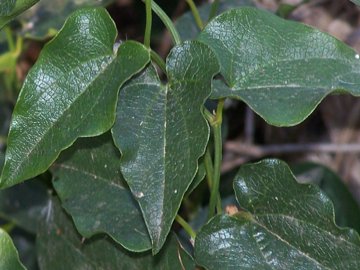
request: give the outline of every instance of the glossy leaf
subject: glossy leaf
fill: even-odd
[[[316,186],[297,183],[295,178],[286,164],[277,160],[265,160],[261,162],[242,166],[235,179],[234,184],[235,193],[240,206],[249,212],[240,212],[232,216],[223,215],[214,217],[197,235],[195,246],[195,257],[198,263],[208,269],[294,269],[334,269],[360,269],[360,241],[359,236],[354,230],[346,229],[341,229],[334,224],[334,211],[332,203]]]
[[[110,129],[114,122],[118,91],[121,85],[128,79],[143,68],[149,60],[149,54],[143,45],[131,41],[122,43],[118,49],[113,48],[116,32],[115,26],[106,10],[101,8],[90,8],[77,11],[69,17],[62,30],[42,51],[38,61],[28,74],[14,110],[9,136],[5,163],[0,184],[2,188],[10,186],[35,176],[47,170],[62,150],[66,149],[79,137],[86,137],[99,135]]]
[[[175,235],[171,235],[161,251],[157,256],[153,257],[150,252],[142,253],[130,253],[114,243],[105,237],[99,237],[90,239],[83,242],[69,219],[60,208],[55,200],[49,211],[50,215],[39,232],[37,242],[38,258],[40,269],[62,270],[65,269],[85,269],[89,270],[108,269],[147,270],[170,269],[187,269],[191,270],[195,268],[193,260],[182,248],[177,240]]]
[[[88,238],[93,235],[101,232],[106,233],[111,236],[114,240],[128,249],[134,251],[143,251],[151,248],[151,244],[147,229],[137,202],[134,200],[130,191],[127,187],[120,172],[119,161],[120,157],[117,150],[113,144],[110,134],[106,134],[102,136],[93,138],[80,139],[67,151],[63,152],[52,168],[54,179],[53,183],[58,195],[62,201],[62,205],[68,213],[72,216],[77,229],[81,235]]]
[[[221,65],[221,72],[228,86],[221,85],[221,81],[216,81],[212,98],[228,97],[241,99],[269,123],[278,126],[289,126],[297,124],[304,120],[315,108],[326,95],[337,90],[344,90],[354,95],[360,95],[360,56],[349,47],[329,35],[297,22],[287,21],[265,11],[258,9],[248,7],[232,10],[221,15],[210,22],[199,36],[199,40],[210,46],[217,55]]]
[[[194,17],[190,10],[176,20],[175,25],[183,41],[184,40],[189,40],[196,39],[200,31],[197,25],[196,25]],[[254,5],[252,0],[223,0],[219,2],[218,12],[216,13],[220,14],[229,9],[242,6],[252,6]],[[199,13],[202,20],[204,23],[208,20],[211,8],[211,3],[205,3],[198,8]]]
[[[5,231],[0,228],[0,269],[13,270],[25,270],[25,268],[20,261],[18,253],[10,237]]]
[[[202,157],[199,161],[198,166],[198,170],[193,180],[186,193],[188,195],[192,193],[205,178],[206,174],[205,164]]]
[[[40,0],[1,0],[0,5],[0,29],[3,28],[3,27],[17,16],[28,9],[39,1]],[[5,9],[4,5],[6,5]]]
[[[322,165],[308,162],[302,163],[292,167],[292,169],[298,180],[302,183],[313,183],[319,186],[324,193],[330,198],[334,205],[336,221],[336,224],[342,227],[350,227],[355,229],[360,233],[360,209],[358,204],[340,177],[328,168]]]
[[[113,0],[50,0],[46,1],[41,1],[35,6],[31,9],[24,13],[19,17],[19,21],[23,24],[21,34],[29,38],[44,39],[52,36],[56,34],[60,29],[68,16],[74,11],[81,8],[88,7],[101,6],[105,6],[115,1]]]
[[[37,179],[33,179],[21,185],[18,185],[5,190],[0,190],[0,218],[12,222],[17,226],[31,233],[35,234],[39,224],[45,215],[45,209],[49,200],[49,195],[46,186]]]
[[[218,66],[215,56],[207,46],[198,42],[186,42],[172,50],[167,60],[168,84],[164,86],[158,77],[154,68],[150,67],[140,76],[130,82],[121,90],[117,113],[117,119],[112,131],[115,142],[122,154],[121,165],[121,170],[132,192],[139,203],[152,240],[154,254],[159,251],[164,242],[179,208],[184,195],[196,173],[198,165],[198,160],[204,153],[209,135],[209,128],[201,112],[201,108],[211,91],[211,79],[218,71]]]

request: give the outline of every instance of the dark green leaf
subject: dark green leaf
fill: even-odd
[[[212,20],[200,35],[199,40],[209,45],[217,55],[221,65],[221,72],[228,86],[219,87],[220,81],[216,82],[212,98],[229,97],[243,100],[264,119],[271,124],[281,126],[289,126],[297,124],[305,119],[315,108],[326,95],[337,90],[345,90],[354,95],[360,95],[360,56],[349,47],[332,37],[308,26],[295,22],[287,21],[263,10],[247,7],[248,8],[235,9],[225,13]]]
[[[194,17],[190,10],[176,20],[175,25],[183,41],[184,40],[191,40],[196,38],[200,32],[198,27],[195,22]],[[253,0],[222,0],[219,5],[218,14],[219,14],[229,9],[241,6],[253,6]],[[207,3],[202,5],[202,6],[198,8],[200,16],[203,22],[205,22],[208,20],[211,8],[211,3]]]
[[[0,5],[0,30],[8,23],[12,20],[17,16],[28,9],[39,1],[40,0],[1,0]],[[6,8],[4,9],[3,10],[5,4]]]
[[[25,270],[25,268],[20,261],[18,253],[10,237],[5,231],[0,228],[0,269],[13,270]]]
[[[44,184],[43,184],[37,179],[29,181],[26,183],[12,187],[8,189],[0,191],[0,218],[13,222],[14,224],[31,233],[36,233],[38,225],[44,217],[45,211],[44,211],[49,201],[49,197],[48,192]]]
[[[120,157],[117,150],[113,144],[110,134],[105,135],[93,138],[79,139],[74,146],[64,152],[56,162],[52,169],[54,177],[53,183],[56,190],[63,203],[61,204],[73,218],[78,231],[85,237],[89,237],[97,233],[102,232],[106,233],[126,248],[133,251],[143,251],[151,248],[150,238],[137,202],[133,198],[122,177],[120,171],[119,161]]]
[[[88,8],[77,11],[69,17],[62,30],[43,50],[37,62],[28,75],[22,89],[14,111],[8,139],[7,153],[0,184],[2,188],[10,186],[35,176],[47,170],[62,150],[66,149],[79,137],[86,137],[99,135],[110,129],[114,122],[119,87],[128,79],[143,68],[149,60],[149,53],[143,45],[131,41],[121,44],[119,48],[113,47],[116,34],[116,28],[108,13],[102,8]]]
[[[360,5],[360,0],[350,0],[357,5]]]
[[[54,201],[52,206],[49,210],[50,214],[47,221],[39,232],[37,241],[38,253],[38,260],[41,269],[61,270],[66,269],[82,269],[93,270],[106,269],[111,270],[115,269],[138,270],[180,269],[194,269],[194,263],[192,259],[182,248],[178,242],[175,235],[171,235],[161,251],[157,256],[153,257],[150,252],[142,253],[130,253],[104,237],[98,237],[82,242],[81,237],[77,234],[73,225],[66,215],[65,215],[56,201]]]
[[[81,8],[85,7],[98,6],[104,6],[110,3],[114,2],[114,0],[49,0],[47,1],[41,1],[35,6],[30,10],[26,12],[19,17],[19,21],[21,21],[23,25],[22,34],[29,38],[44,39],[48,37],[53,36],[61,27],[65,21],[68,16],[74,11]]]
[[[292,169],[297,177],[297,179],[303,183],[312,183],[317,184],[326,195],[330,198],[334,205],[336,221],[336,224],[342,227],[350,227],[355,229],[360,233],[360,208],[352,195],[344,183],[339,177],[339,176],[323,165],[311,163],[303,163],[295,166]]]
[[[206,175],[205,163],[204,162],[202,157],[199,161],[198,166],[198,170],[196,174],[194,179],[193,180],[186,193],[187,194],[191,194],[196,188],[204,179]]]
[[[334,211],[332,203],[316,186],[297,183],[295,178],[286,164],[277,160],[266,160],[261,162],[242,166],[234,181],[234,187],[237,199],[241,207],[249,212],[240,212],[232,216],[217,216],[206,225],[197,236],[195,244],[195,257],[198,263],[208,269],[282,269],[286,270],[313,269],[331,269],[348,270],[360,269],[360,241],[359,236],[354,230],[346,229],[341,229],[334,224]]]
[[[174,48],[167,59],[168,85],[163,85],[158,77],[154,68],[150,67],[140,76],[134,79],[121,90],[117,113],[117,119],[112,131],[115,142],[122,154],[121,165],[121,170],[132,192],[140,204],[153,244],[153,252],[157,254],[164,242],[179,208],[184,194],[191,183],[196,173],[199,159],[204,153],[209,135],[209,128],[201,112],[201,108],[211,91],[211,80],[214,74],[218,72],[218,65],[215,56],[207,46],[196,41],[185,43]]]

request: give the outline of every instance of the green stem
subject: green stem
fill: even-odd
[[[15,227],[15,223],[12,222],[5,224],[0,227],[9,234],[11,233],[11,232]]]
[[[204,162],[205,164],[206,175],[208,183],[209,189],[212,190],[212,185],[213,181],[214,171],[212,159],[211,155],[210,150],[208,147],[205,154]],[[218,197],[217,201],[216,208],[217,213],[221,214],[222,212],[222,208],[220,194],[218,191]]]
[[[9,50],[10,51],[15,51],[16,48],[15,47],[14,40],[12,36],[11,29],[8,27],[5,28],[6,39],[8,44]]]
[[[196,235],[196,234],[190,225],[179,215],[177,215],[175,219],[183,228],[192,239],[195,239]]]
[[[220,1],[218,0],[214,0],[214,2],[212,3],[210,12],[208,20],[209,21],[216,16],[219,6]]]
[[[152,7],[151,9],[152,4],[152,0],[145,0],[146,10],[146,24],[144,38],[144,45],[148,48],[150,48],[151,37],[152,19]]]
[[[156,53],[155,51],[151,50],[150,52],[151,58],[159,67],[165,74],[167,73],[166,69],[166,65],[164,61],[161,57],[161,56]]]
[[[215,211],[218,199],[221,168],[222,156],[222,135],[221,131],[222,119],[222,113],[224,105],[224,99],[221,99],[218,104],[215,119],[212,123],[210,123],[213,129],[214,137],[214,176],[212,185],[211,190],[209,208],[209,219],[215,215]]]
[[[179,34],[176,29],[173,23],[169,17],[167,15],[161,8],[159,5],[157,5],[153,0],[152,2],[152,8],[155,13],[161,20],[164,24],[167,29],[170,33],[172,37],[173,41],[175,45],[179,45],[181,43],[181,39]],[[146,0],[141,0],[144,1]]]
[[[193,0],[186,0],[186,1],[188,4],[194,17],[196,23],[199,29],[202,30],[204,27],[203,23],[198,10]]]

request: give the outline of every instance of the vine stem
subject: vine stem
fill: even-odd
[[[151,37],[152,19],[152,0],[145,0],[146,12],[146,24],[144,38],[144,45],[149,49],[150,49]]]
[[[201,18],[198,10],[193,0],[186,0],[186,1],[188,4],[194,17],[196,23],[199,29],[202,30],[204,27],[204,25]]]
[[[196,234],[190,225],[179,215],[177,215],[175,219],[182,227],[192,239],[195,239],[196,238]]]
[[[215,215],[219,192],[219,187],[221,170],[222,154],[222,134],[221,130],[222,120],[222,114],[225,100],[221,99],[218,104],[215,116],[210,123],[213,129],[214,139],[214,171],[213,175],[214,175],[212,184],[210,197],[209,210],[208,219],[212,218]]]
[[[208,147],[205,154],[204,161],[206,173],[208,184],[210,191],[212,190],[213,181],[214,171],[212,159],[209,147]],[[216,208],[217,213],[221,214],[222,212],[222,206],[221,201],[220,194],[218,191],[218,196]]]
[[[208,20],[209,21],[216,16],[219,6],[220,0],[214,0],[214,2],[212,3],[210,12]]]
[[[167,73],[166,69],[166,65],[164,61],[161,57],[161,56],[156,53],[155,51],[151,50],[150,52],[151,58],[158,66],[164,73],[165,74]]]
[[[152,1],[151,4],[152,9],[155,13],[161,20],[164,24],[167,29],[170,33],[172,37],[172,39],[175,45],[179,45],[181,43],[181,39],[179,34],[176,29],[173,23],[166,13],[162,10],[160,6],[155,3],[156,2]],[[142,0],[143,2],[146,0]]]

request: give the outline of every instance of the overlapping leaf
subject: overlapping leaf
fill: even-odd
[[[116,144],[122,152],[121,169],[125,179],[140,205],[152,240],[154,254],[159,251],[164,242],[181,203],[184,194],[192,181],[197,170],[198,159],[204,153],[209,135],[209,128],[201,112],[201,108],[211,91],[211,79],[218,70],[218,66],[215,55],[207,46],[198,42],[187,42],[174,48],[167,59],[167,69],[169,80],[168,85],[163,85],[158,77],[154,68],[150,67],[140,76],[130,82],[121,90],[117,113],[117,119],[112,132]]]
[[[143,251],[151,248],[151,244],[147,229],[137,202],[134,200],[121,175],[119,163],[120,158],[117,150],[113,144],[110,134],[106,134],[102,136],[93,138],[80,139],[69,149],[63,153],[53,166],[52,170],[54,178],[53,184],[58,194],[62,201],[62,205],[73,218],[75,224],[79,232],[85,237],[89,237],[97,233],[102,232],[106,233],[126,248],[133,251]]]
[[[114,122],[118,91],[121,85],[128,79],[143,68],[149,60],[149,53],[141,44],[131,41],[121,44],[119,48],[113,48],[116,32],[115,26],[108,13],[102,8],[88,8],[77,11],[69,17],[62,30],[43,50],[37,62],[28,75],[22,89],[14,111],[8,139],[8,145],[6,159],[1,178],[0,187],[7,187],[15,184],[44,172],[52,163],[62,150],[70,146],[78,137],[93,136],[101,134],[110,129]]]
[[[235,178],[234,187],[237,199],[241,207],[249,212],[240,212],[232,216],[217,216],[201,230],[196,239],[195,248],[195,257],[198,263],[210,270],[223,268],[230,269],[330,269],[360,269],[360,241],[359,236],[354,230],[346,229],[341,229],[334,224],[334,211],[332,203],[316,186],[298,184],[287,165],[277,160],[266,160],[256,164],[244,165]]]
[[[50,213],[48,219],[43,225],[38,235],[37,244],[39,265],[41,269],[61,270],[66,269],[86,269],[90,270],[107,269],[147,270],[170,269],[180,269],[191,270],[195,268],[193,260],[182,248],[177,240],[175,235],[171,235],[161,251],[157,256],[153,257],[150,252],[142,253],[131,253],[125,250],[108,239],[101,237],[94,238],[83,242],[69,219],[61,209],[56,200],[55,200],[48,212]]]
[[[211,21],[200,35],[199,40],[209,45],[217,55],[221,65],[221,72],[228,86],[219,81],[215,81],[213,98],[230,97],[243,100],[264,119],[271,124],[281,126],[291,126],[303,121],[315,108],[324,97],[335,90],[345,90],[354,95],[360,95],[360,56],[343,43],[330,36],[308,26],[295,22],[287,21],[260,9],[247,7],[232,10],[221,15]]]
[[[31,9],[21,15],[18,19],[23,25],[21,33],[27,37],[39,39],[44,39],[54,35],[61,27],[65,21],[68,16],[74,11],[81,8],[88,7],[101,6],[105,6],[109,4],[115,0],[52,0],[50,1],[41,1],[35,6]]]
[[[0,269],[13,270],[25,270],[25,268],[20,261],[18,253],[10,237],[5,231],[0,228]]]
[[[8,23],[17,16],[28,9],[39,1],[40,0],[1,0],[0,5],[0,30]]]

